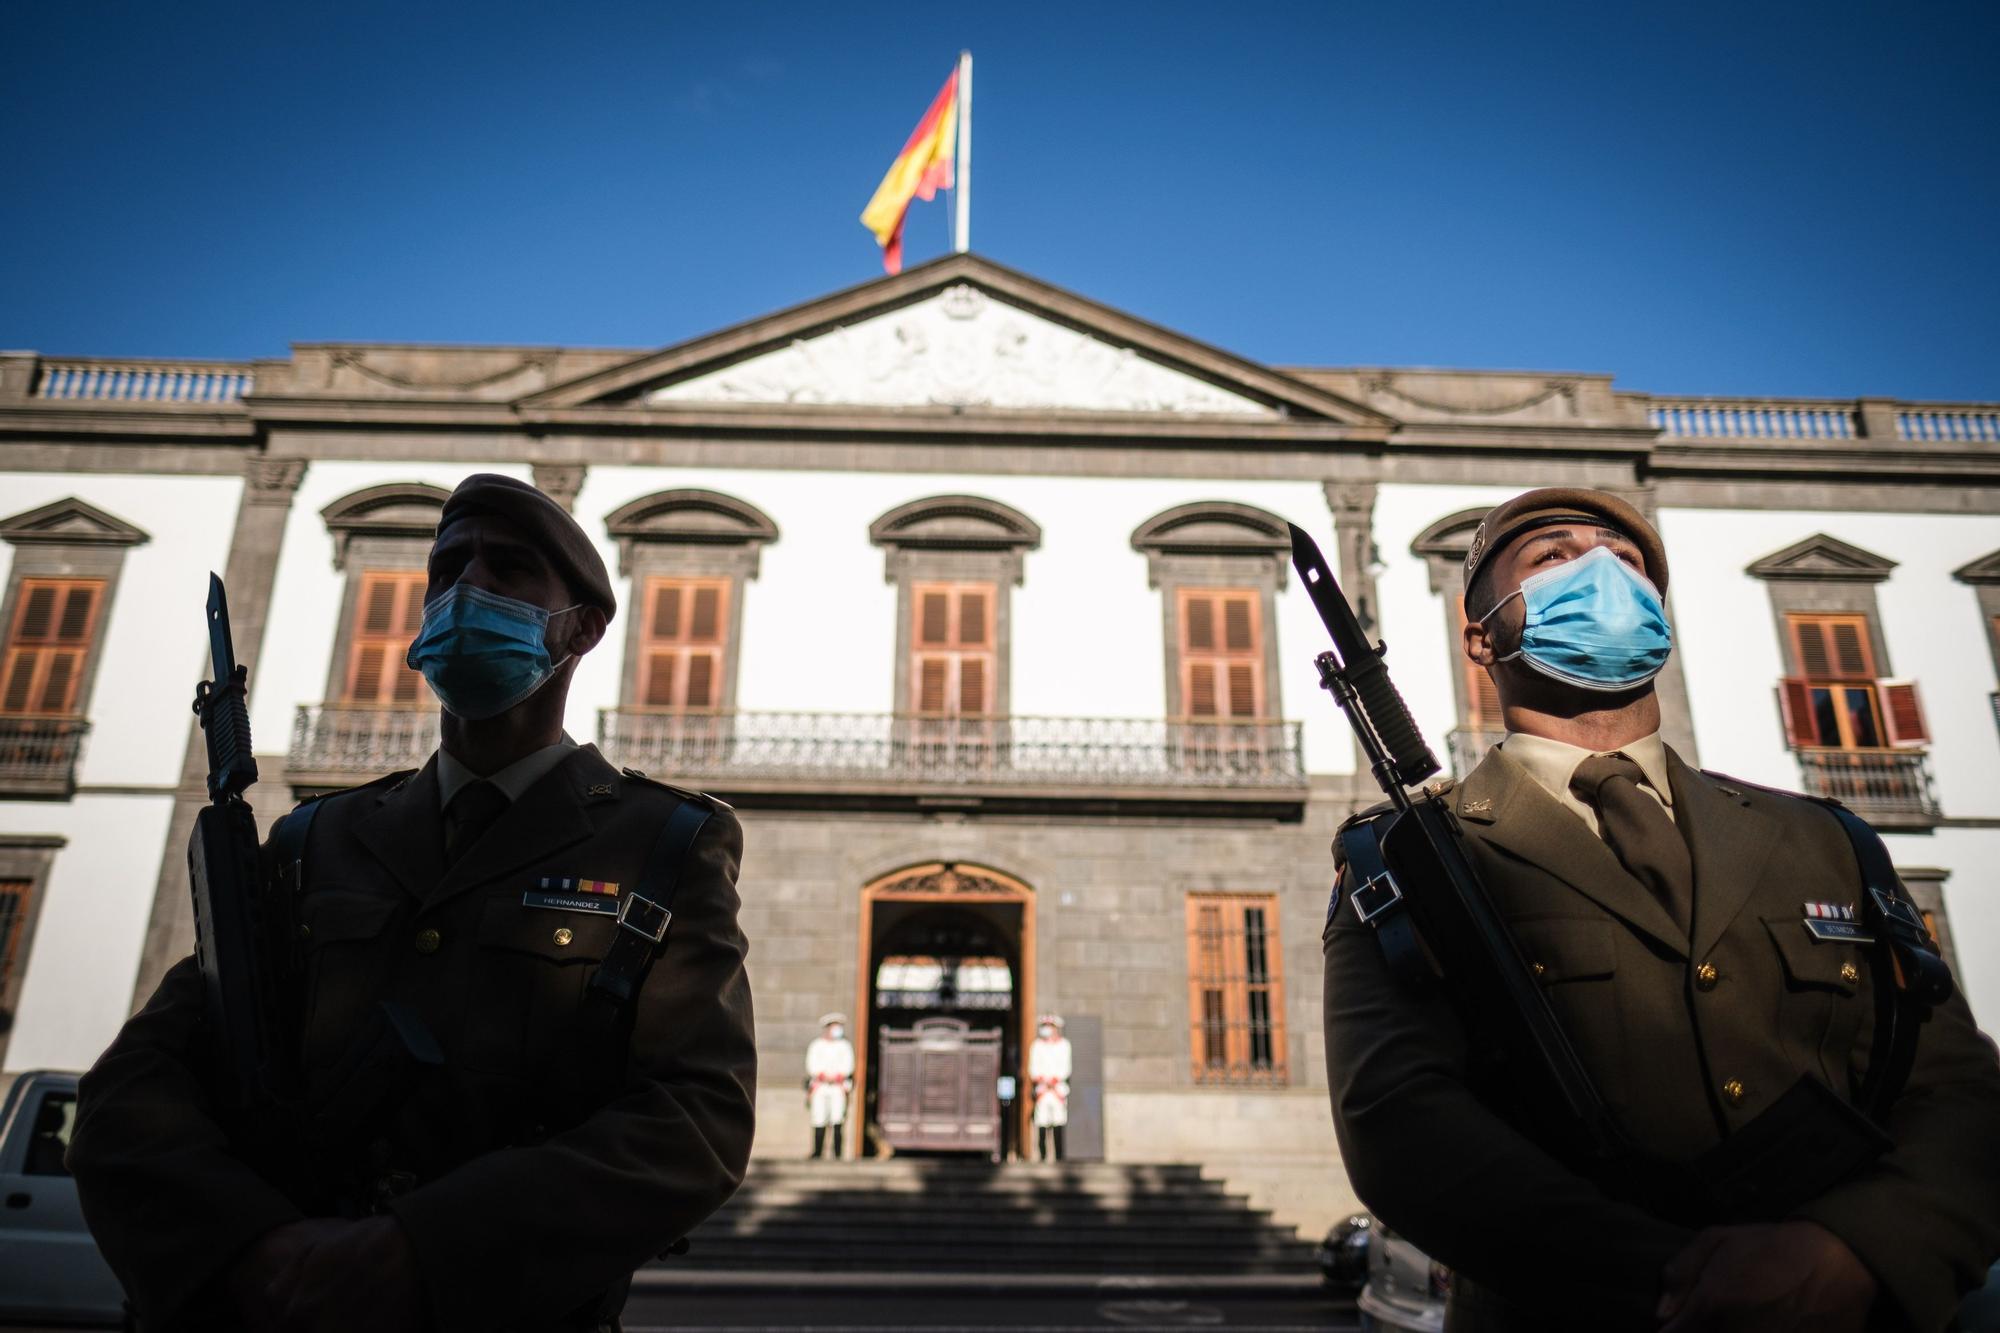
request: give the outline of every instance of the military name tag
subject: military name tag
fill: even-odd
[[[528,907],[612,915],[617,915],[617,904],[615,899],[607,897],[560,892],[530,891],[524,894],[523,905]]]
[[[1803,920],[1804,926],[1816,940],[1849,943],[1859,945],[1873,945],[1876,939],[1855,921],[1808,917]]]

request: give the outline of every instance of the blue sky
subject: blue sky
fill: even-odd
[[[1277,364],[1429,365],[1615,372],[1621,386],[1663,392],[2000,397],[2000,5],[1657,5],[1059,4],[369,4],[13,5],[0,60],[0,346],[74,355],[279,356],[291,340],[461,341],[649,347],[673,342],[878,276],[879,255],[856,215],[964,45],[976,54],[973,247],[999,261],[1238,353]],[[943,202],[912,210],[911,262],[949,248]]]

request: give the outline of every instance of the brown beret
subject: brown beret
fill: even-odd
[[[541,550],[569,586],[580,604],[598,606],[608,619],[615,614],[616,602],[607,568],[599,552],[573,516],[551,497],[527,482],[499,474],[475,474],[464,479],[445,502],[435,531],[438,538],[461,519],[484,516],[501,519]]]
[[[1482,519],[1465,558],[1465,586],[1470,590],[1481,568],[1516,538],[1530,531],[1564,523],[1582,523],[1616,529],[1638,546],[1648,578],[1663,595],[1667,587],[1668,569],[1665,548],[1656,530],[1633,505],[1613,494],[1585,488],[1544,488],[1529,491],[1492,508]]]

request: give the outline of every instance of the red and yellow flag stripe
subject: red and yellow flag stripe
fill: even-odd
[[[937,190],[953,188],[953,155],[956,147],[958,74],[955,68],[882,180],[860,217],[882,246],[885,271],[891,274],[899,273],[902,265],[902,235],[907,210],[913,198],[932,200]]]

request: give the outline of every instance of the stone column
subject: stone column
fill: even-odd
[[[1377,561],[1372,521],[1379,484],[1373,481],[1328,481],[1323,489],[1333,519],[1336,544],[1337,578],[1364,631],[1372,639],[1380,637],[1380,609],[1373,568]],[[1358,783],[1370,783],[1368,762],[1357,739],[1353,741],[1354,769]]]
[[[537,463],[530,464],[533,484],[554,499],[567,511],[573,512],[575,501],[586,475],[586,466],[579,464]]]
[[[229,599],[233,644],[238,661],[248,668],[254,686],[285,525],[307,465],[303,459],[275,459],[259,454],[245,460],[245,481],[224,577]],[[135,1011],[149,998],[164,972],[193,949],[193,928],[185,852],[197,813],[206,800],[207,751],[198,720],[191,717],[188,745],[156,888],[156,894],[136,980],[132,1005]]]

